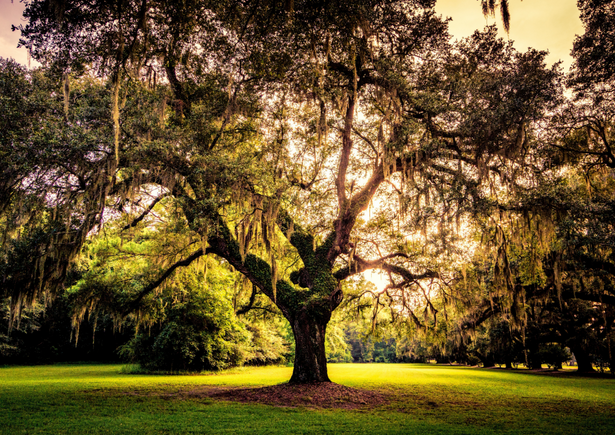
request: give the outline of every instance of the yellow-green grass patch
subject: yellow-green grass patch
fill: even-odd
[[[204,395],[183,394],[195,390],[268,386],[282,383],[289,379],[292,370],[287,367],[249,367],[213,374],[171,376],[127,374],[121,365],[64,365],[0,368],[0,433],[130,434],[203,433],[423,433],[427,434],[514,433],[541,434],[554,433],[615,433],[615,379],[566,376],[545,376],[516,371],[413,364],[331,364],[329,368],[331,380],[345,386],[382,392],[387,399],[384,403],[353,410],[322,408],[312,402],[296,408],[224,401]]]

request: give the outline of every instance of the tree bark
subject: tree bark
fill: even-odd
[[[527,363],[529,369],[537,370],[542,368],[542,359],[537,347],[534,347],[529,349],[529,354]]]
[[[577,362],[577,368],[578,372],[585,373],[594,372],[594,370],[591,357],[587,351],[580,345],[570,345],[570,349],[574,355]]]
[[[295,357],[293,373],[289,383],[294,384],[300,384],[320,382],[331,382],[328,376],[326,355],[325,348],[325,336],[328,319],[319,319],[310,314],[306,309],[302,310],[290,321],[295,339]]]

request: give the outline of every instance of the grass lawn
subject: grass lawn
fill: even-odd
[[[515,371],[413,364],[330,364],[329,368],[332,381],[351,387],[381,391],[389,399],[382,405],[354,410],[279,407],[257,404],[227,402],[206,397],[189,397],[176,392],[205,387],[253,387],[279,384],[290,378],[291,368],[282,367],[244,368],[213,375],[175,376],[123,374],[121,365],[64,365],[0,368],[0,434],[150,434],[197,433],[201,434],[350,433],[461,434],[484,433],[563,434],[615,434],[615,379],[539,375]]]

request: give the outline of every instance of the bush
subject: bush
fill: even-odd
[[[539,352],[540,360],[547,364],[551,368],[556,370],[562,368],[562,364],[567,361],[571,359],[571,355],[569,351],[558,344],[552,343],[542,345]]]
[[[291,355],[289,343],[280,333],[281,326],[272,320],[268,323],[253,321],[245,326],[250,336],[250,346],[247,354],[245,363],[249,365],[256,365],[281,364],[287,362]]]
[[[184,295],[184,300],[172,304],[161,323],[148,331],[141,331],[121,349],[122,354],[140,365],[143,369],[153,371],[188,371],[219,370],[243,364],[249,354],[248,333],[235,317],[230,302],[226,299],[206,291],[193,290]]]

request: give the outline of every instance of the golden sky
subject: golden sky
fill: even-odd
[[[564,71],[567,71],[572,62],[570,52],[575,36],[583,33],[583,27],[579,18],[579,12],[576,5],[576,0],[509,0],[511,18],[510,35],[505,35],[498,10],[495,18],[490,17],[487,21],[483,16],[479,0],[438,0],[435,8],[437,12],[445,17],[451,17],[453,21],[449,22],[449,31],[456,39],[471,35],[477,29],[481,29],[487,24],[496,24],[500,30],[500,36],[514,41],[515,48],[520,51],[525,51],[529,47],[542,50],[548,50],[550,54],[547,58],[549,65],[562,59]]]
[[[511,15],[511,29],[509,37],[513,40],[516,48],[523,51],[530,47],[549,51],[548,63],[564,60],[563,69],[567,70],[572,61],[569,55],[575,35],[583,33],[576,6],[576,0],[509,0]],[[437,0],[436,11],[446,17],[451,17],[450,32],[456,39],[468,36],[477,29],[481,29],[487,24],[495,23],[502,28],[500,17],[485,19],[482,14],[479,0]],[[20,32],[11,32],[10,25],[23,23],[22,13],[24,6],[19,0],[0,0],[0,56],[13,58],[22,63],[27,63],[27,56],[24,49],[16,49]],[[501,37],[509,38],[502,30]]]
[[[14,32],[11,31],[11,24],[18,25],[24,23],[22,15],[25,5],[18,0],[0,0],[0,57],[13,58],[17,61],[23,64],[27,64],[27,54],[25,50],[16,48],[20,35],[18,31]]]

